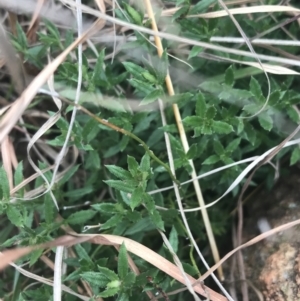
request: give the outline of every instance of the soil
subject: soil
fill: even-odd
[[[262,299],[268,301],[296,301],[300,300],[300,227],[295,227],[269,237],[269,238],[243,250],[243,255],[245,267],[245,272],[249,290],[249,300],[253,301]],[[268,227],[273,228],[295,220],[300,219],[300,169],[295,169],[288,177],[279,179],[272,191],[264,191],[257,196],[249,207],[251,207],[250,218],[246,219],[243,234],[244,242],[248,241],[261,233],[259,227],[267,229]],[[241,285],[241,281],[235,272],[234,281],[237,300],[243,300],[240,290]],[[231,262],[234,263],[235,259]]]

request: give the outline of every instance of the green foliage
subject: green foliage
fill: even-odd
[[[170,186],[176,182],[170,172],[164,134],[169,135],[177,180],[182,183],[190,178],[192,160],[199,175],[252,156],[256,156],[279,144],[299,122],[298,106],[300,101],[298,87],[294,76],[270,75],[271,93],[267,100],[268,87],[266,79],[261,70],[234,63],[236,56],[215,51],[213,55],[224,55],[225,61],[215,61],[204,47],[185,45],[163,39],[163,54],[159,58],[151,36],[132,30],[121,31],[117,26],[115,31],[129,38],[118,44],[98,42],[97,38],[83,47],[82,84],[79,103],[103,120],[103,124],[78,110],[68,147],[69,151],[59,169],[59,174],[51,191],[43,194],[47,186],[40,176],[23,186],[23,182],[33,174],[26,155],[16,146],[18,163],[10,180],[2,165],[0,169],[0,210],[1,218],[0,243],[1,249],[40,244],[62,235],[67,226],[77,232],[100,233],[127,237],[148,246],[172,262],[172,256],[165,247],[157,230],[165,231],[171,245],[181,261],[186,272],[195,276],[205,270],[186,240],[187,234],[182,222],[173,189],[152,194],[151,191]],[[77,256],[64,259],[67,269],[62,282],[77,292],[78,287],[82,288],[82,279],[89,284],[94,298],[123,301],[136,300],[149,300],[145,291],[157,292],[157,285],[166,291],[180,289],[181,285],[143,260],[127,252],[125,242],[117,251],[111,246],[94,245],[89,242],[73,246]],[[163,0],[164,4],[179,8],[171,17],[166,17],[158,10],[155,15],[161,28],[180,36],[206,42],[213,36],[239,36],[230,18],[202,19],[192,15],[220,9],[218,1]],[[48,62],[48,56],[54,58],[74,41],[75,33],[45,20],[37,31],[37,43],[29,42],[24,27],[16,23],[16,34],[11,36],[12,44],[24,62],[41,70]],[[42,284],[32,286],[33,280],[7,270],[6,278],[0,284],[0,298],[4,300],[53,300],[52,288]],[[56,161],[52,156],[60,150],[65,141],[70,125],[70,113],[74,106],[62,106],[60,118],[51,129],[44,133],[43,142],[53,151],[42,155],[48,162],[37,163],[41,170]],[[78,60],[74,50],[60,65],[54,75],[55,91],[68,100],[74,101],[78,82]],[[221,196],[234,181],[246,165],[238,165],[201,179],[202,193],[207,204]],[[227,234],[231,224],[230,212],[235,208],[240,185],[224,201],[214,206],[209,213],[213,230],[218,239]],[[114,12],[119,19],[151,29],[146,11],[134,1],[120,1]],[[258,22],[237,15],[236,18],[249,38],[276,25],[266,17]],[[188,212],[188,222],[200,246],[209,245],[200,212]],[[37,249],[20,260],[20,264],[28,263],[32,271],[43,272],[43,277],[53,278],[53,272],[46,269],[41,260],[43,250]],[[278,159],[282,168],[300,162],[300,147],[294,146],[279,153]],[[178,104],[190,147],[186,153],[183,148],[172,108],[172,104]],[[180,186],[181,199],[186,209],[199,207],[192,184]],[[48,98],[39,94],[31,104],[32,108],[54,116],[54,110]],[[266,167],[257,171],[251,184],[256,185],[273,176],[273,169]],[[43,124],[34,114],[24,124],[30,135]],[[165,79],[169,72],[175,93],[169,97]],[[157,99],[162,100],[167,125],[163,126]],[[269,32],[270,38],[278,40],[286,38],[281,31]],[[175,295],[173,300],[188,300],[190,296],[185,292]],[[137,276],[130,268],[131,258],[142,273]],[[47,170],[43,175],[51,182],[54,170]],[[10,185],[16,186],[22,184],[22,188],[11,195]],[[298,56],[296,48],[288,47],[284,50]],[[65,292],[62,299],[73,301],[74,297]],[[15,146],[23,141],[13,132]],[[298,35],[298,29],[290,26],[291,34]],[[53,194],[58,201],[59,213],[52,199]],[[76,163],[71,156],[71,149],[76,155]],[[107,127],[107,122],[115,125],[114,129]],[[3,95],[10,95],[12,91],[3,91]],[[36,191],[33,199],[27,198]],[[239,49],[248,50],[243,44]],[[271,54],[267,48],[264,54]],[[10,293],[16,287],[15,294]]]

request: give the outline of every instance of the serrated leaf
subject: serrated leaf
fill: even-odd
[[[147,72],[147,70],[136,64],[131,62],[123,62],[123,64],[126,70],[130,73],[137,79],[143,81],[144,81],[144,76],[143,78],[142,73]]]
[[[196,156],[198,152],[198,149],[197,144],[192,144],[192,145],[189,149],[186,155],[187,159],[194,159]]]
[[[211,165],[217,163],[219,160],[220,162],[220,160],[219,156],[215,155],[213,155],[209,156],[206,160],[203,160],[205,161],[201,164],[206,165]]]
[[[110,218],[103,224],[101,226],[101,230],[105,230],[111,228],[115,226],[122,221],[122,215],[118,214],[116,215],[114,215]]]
[[[172,228],[170,232],[169,239],[169,241],[175,253],[177,253],[178,249],[179,242],[178,238],[178,234],[175,227],[173,225]]]
[[[263,113],[259,115],[258,118],[260,124],[265,130],[270,131],[272,129],[273,125],[273,120],[267,113]]]
[[[164,223],[159,212],[156,210],[155,209],[151,215],[150,213],[150,217],[155,226],[159,229],[163,231],[165,231],[164,227]]]
[[[137,173],[139,168],[139,164],[138,163],[134,157],[128,155],[127,158],[128,169],[132,176],[135,177]]]
[[[83,137],[85,142],[90,143],[96,136],[100,130],[100,129],[99,125],[97,121],[91,118],[85,124],[82,130],[82,137]]]
[[[14,180],[15,186],[19,185],[23,180],[23,161],[20,161],[18,164],[14,174]]]
[[[97,58],[96,64],[95,65],[93,69],[92,80],[95,85],[96,87],[99,80],[103,81],[107,81],[106,75],[105,72],[105,65],[104,61],[105,57],[105,49],[102,49]]]
[[[69,181],[72,176],[76,173],[80,165],[77,165],[73,166],[65,173],[63,177],[59,182],[60,185],[62,185],[68,181]]]
[[[200,53],[203,52],[204,48],[200,46],[195,46],[197,45],[193,46],[189,53],[188,60],[196,56]]]
[[[8,201],[10,197],[10,191],[9,184],[6,172],[3,166],[1,166],[0,171],[0,186],[2,191],[2,195],[6,201]]]
[[[68,217],[67,222],[72,225],[78,224],[80,225],[84,224],[89,220],[93,218],[97,212],[93,210],[81,210],[83,211],[76,212],[72,214]]]
[[[106,287],[107,283],[109,283],[109,279],[102,273],[98,272],[87,272],[80,274],[81,278],[85,280],[89,283],[97,287]]]
[[[201,117],[195,116],[188,116],[184,118],[183,121],[186,125],[193,127],[198,127],[202,125],[203,123],[203,121]]]
[[[290,106],[292,107],[288,107],[287,109],[287,113],[291,120],[295,122],[295,123],[299,123],[299,114],[294,107]]]
[[[75,249],[78,256],[81,260],[86,260],[84,261],[92,263],[92,261],[89,256],[87,252],[83,247],[82,245],[78,244],[74,246]]]
[[[142,25],[142,18],[138,11],[134,9],[134,8],[129,5],[125,3],[122,4],[125,6],[126,10],[127,11],[129,15],[135,23],[135,24],[140,25]]]
[[[86,195],[93,192],[94,191],[93,187],[89,186],[87,186],[85,187],[68,191],[64,193],[64,196],[67,197],[71,198],[75,198],[77,199]]]
[[[196,115],[202,118],[204,118],[207,110],[207,108],[204,96],[200,91],[197,95],[196,106]]]
[[[105,213],[111,213],[109,214],[113,213],[118,212],[116,208],[116,204],[112,203],[101,203],[99,204],[93,204],[92,207],[93,208],[98,211]]]
[[[172,21],[173,22],[178,18],[185,14],[189,11],[190,6],[188,5],[184,5],[182,6],[173,14]],[[177,6],[179,6],[178,3]]]
[[[113,271],[105,267],[102,267],[98,265],[98,270],[107,278],[111,281],[119,280],[119,278],[117,274]]]
[[[14,180],[15,186],[16,186],[23,182],[23,162],[21,161],[19,162],[14,174]],[[22,198],[23,196],[24,198],[24,186],[17,191],[17,196]]]
[[[105,183],[109,186],[116,189],[120,191],[129,192],[127,193],[132,193],[134,189],[134,185],[129,181],[111,180],[102,181]]]
[[[225,151],[223,145],[217,140],[216,139],[213,143],[214,150],[216,154],[220,156],[224,154]]]
[[[160,61],[157,66],[157,71],[158,81],[159,83],[163,83],[164,82],[168,72],[168,55],[165,49],[160,59]]]
[[[126,287],[131,288],[133,284],[134,284],[136,280],[136,276],[133,272],[129,272],[126,276],[126,277],[123,281],[123,286]]]
[[[155,101],[163,95],[163,93],[161,89],[156,89],[151,92],[145,97],[144,98],[140,103],[139,105],[147,105],[154,102]]]
[[[125,235],[133,235],[140,232],[144,232],[154,230],[155,228],[149,217],[145,217],[134,223],[133,226],[132,226],[126,230]]]
[[[19,227],[23,226],[23,222],[24,223],[22,215],[19,209],[12,205],[8,205],[6,212],[7,216],[11,223],[18,227]]]
[[[143,172],[150,172],[150,155],[149,157],[148,153],[147,153],[142,157],[140,165],[140,170]]]
[[[234,74],[233,70],[232,65],[230,67],[226,69],[225,74],[225,84],[231,87],[233,86],[234,82]]]
[[[260,100],[262,95],[262,92],[261,87],[257,80],[253,77],[251,77],[250,84],[250,91],[253,96],[258,100]]]
[[[97,295],[99,297],[106,298],[111,297],[118,293],[120,291],[120,287],[116,287],[112,288],[109,288],[102,292]]]
[[[148,83],[147,83],[143,80],[132,79],[128,79],[128,82],[135,88],[139,91],[147,95],[156,89],[153,87]]]
[[[246,137],[251,144],[254,145],[255,143],[256,137],[256,133],[253,127],[250,123],[244,123],[244,127],[245,129],[244,133],[246,134]]]
[[[49,224],[53,223],[53,222],[55,218],[55,214],[56,208],[52,199],[49,193],[47,193],[44,197],[44,214],[46,223]]]
[[[150,83],[152,84],[156,84],[157,82],[157,80],[155,76],[150,73],[151,72],[145,71],[147,72],[143,72],[142,75],[144,78],[145,79]]]
[[[241,141],[241,140],[242,139],[238,138],[236,139],[235,139],[229,143],[229,144],[226,148],[226,152],[232,153],[232,152],[236,150],[239,145]]]
[[[228,134],[232,132],[233,131],[233,127],[229,124],[221,121],[213,121],[213,122],[212,126],[214,131],[219,134]]]
[[[214,106],[212,106],[208,108],[206,112],[206,118],[208,119],[212,119],[216,116],[217,112]]]
[[[298,145],[296,148],[295,147],[291,155],[290,161],[290,165],[293,165],[297,163],[300,159],[300,149]]]
[[[38,250],[33,250],[30,254],[30,259],[29,266],[32,267],[37,261],[43,253],[44,250],[42,249],[36,249]]]
[[[105,165],[106,168],[114,175],[119,178],[123,180],[130,179],[131,181],[132,177],[130,173],[130,172],[118,166],[114,165]]]
[[[193,14],[204,12],[207,8],[215,3],[217,3],[217,0],[204,0],[200,1],[195,5],[194,6],[191,10],[190,13]]]
[[[118,274],[121,280],[124,280],[128,273],[128,264],[127,251],[125,246],[123,242],[119,250],[118,263]]]
[[[131,196],[130,205],[130,206],[133,211],[135,207],[139,206],[142,202],[143,201],[142,199],[143,191],[144,193],[142,186],[141,188],[140,186],[135,189],[134,190]]]

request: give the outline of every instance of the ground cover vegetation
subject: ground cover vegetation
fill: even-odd
[[[239,196],[244,192],[243,199],[258,188],[271,189],[278,173],[289,173],[289,167],[300,161],[300,150],[295,137],[288,137],[299,125],[298,44],[299,30],[297,1],[219,1],[209,0],[129,1],[69,1],[58,1],[48,7],[48,13],[40,7],[19,15],[3,6],[3,26],[7,33],[0,38],[16,50],[19,60],[12,61],[1,47],[4,64],[1,70],[1,143],[2,166],[0,170],[0,239],[1,251],[14,248],[48,243],[66,234],[73,234],[75,241],[70,248],[54,249],[56,245],[32,250],[3,271],[0,281],[0,299],[5,300],[151,300],[156,297],[165,300],[197,300],[190,281],[179,275],[184,272],[197,279],[207,271],[197,247],[210,267],[234,247],[231,240],[232,224],[237,221],[236,210]],[[275,151],[255,173],[249,183],[243,171],[251,163],[274,147]],[[215,300],[225,294],[221,284],[206,278],[203,296],[211,287],[210,299]],[[168,260],[171,270],[177,268],[178,278],[168,272],[150,250]],[[90,242],[86,234],[105,234],[106,243]],[[90,29],[95,19],[99,18],[93,34],[74,43],[82,33]],[[66,17],[65,22],[48,16],[57,6]],[[15,76],[9,66],[19,62],[23,72]],[[16,121],[5,120],[15,104]],[[192,173],[200,177],[200,187],[190,181]],[[221,280],[227,276],[220,267],[214,274]],[[114,241],[114,237],[124,237],[138,243],[131,246],[129,240]],[[288,148],[281,144],[287,137],[293,141]],[[153,38],[153,30],[157,24],[160,37]],[[24,81],[23,89],[19,90],[17,83]],[[115,21],[100,19],[104,14]],[[139,253],[138,247],[142,245],[148,248]],[[38,18],[34,12],[40,12],[43,17]],[[17,105],[23,100],[26,108]],[[203,209],[203,203],[213,205]],[[155,22],[150,14],[154,10]]]

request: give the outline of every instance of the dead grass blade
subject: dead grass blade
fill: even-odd
[[[0,271],[2,270],[12,262],[29,253],[33,250],[39,248],[52,248],[58,246],[69,246],[88,241],[95,244],[115,246],[117,247],[124,243],[128,251],[143,259],[156,267],[170,276],[185,285],[185,280],[179,268],[175,265],[150,249],[135,241],[124,237],[113,235],[104,235],[82,234],[77,234],[72,231],[70,232],[74,236],[68,235],[63,236],[51,242],[40,245],[9,250],[0,253]],[[226,298],[206,286],[198,284],[193,287],[196,292],[204,296],[209,295],[211,301],[226,301]],[[197,280],[188,275],[186,275],[186,276],[192,284]]]
[[[79,44],[85,41],[90,35],[96,31],[99,25],[103,23],[101,20],[95,22],[91,28],[78,38],[65,50],[55,59],[42,70],[33,80],[30,84],[18,99],[14,103],[6,114],[2,119],[0,123],[0,144],[5,137],[11,130],[35,96],[38,91],[41,87],[55,71],[60,64],[75,47]]]
[[[230,13],[233,15],[241,14],[260,13],[284,12],[300,12],[300,9],[295,8],[290,6],[272,5],[262,5],[258,6],[254,6],[235,8],[229,9]],[[225,9],[220,11],[206,13],[195,15],[191,15],[187,17],[194,18],[192,17],[207,18],[217,18],[221,17],[228,16],[228,14]]]

